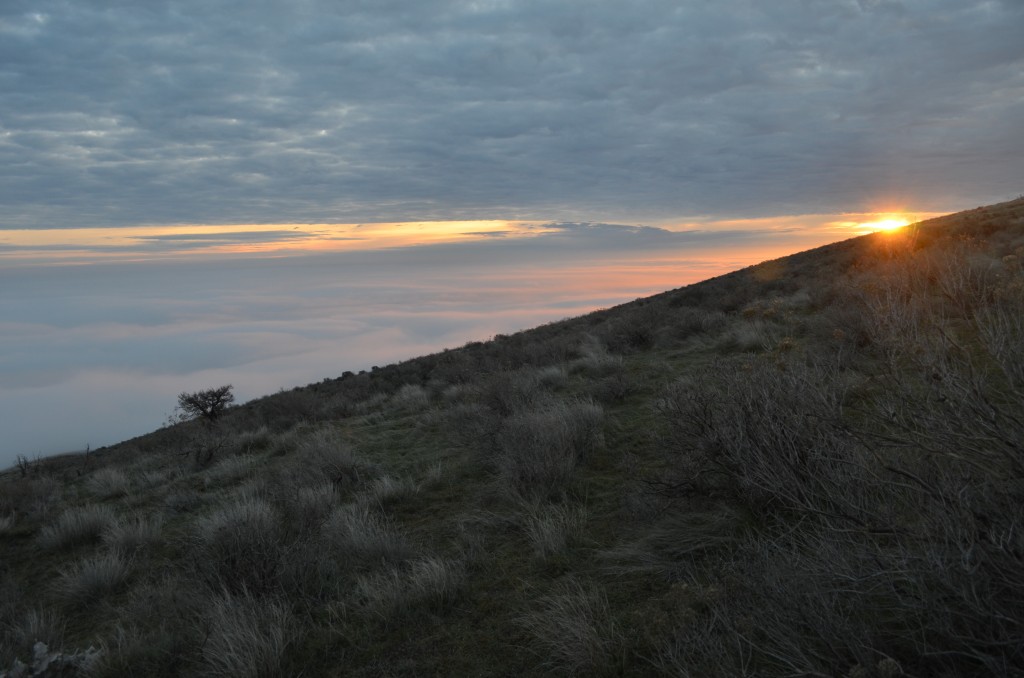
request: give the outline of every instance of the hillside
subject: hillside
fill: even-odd
[[[0,671],[32,657],[34,642],[45,643],[54,666],[88,666],[98,676],[430,676],[593,675],[616,676],[1024,676],[1024,202],[1023,198],[811,250],[607,310],[357,374],[346,374],[231,408],[214,424],[186,421],[107,449],[24,464],[0,477]]]

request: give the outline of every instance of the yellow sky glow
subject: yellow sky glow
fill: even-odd
[[[410,247],[500,238],[509,239],[539,237],[551,232],[542,221],[479,220],[356,224],[279,224],[177,225],[98,228],[0,230],[0,260],[43,260],[54,263],[86,263],[120,260],[138,260],[255,254],[273,256]],[[789,234],[787,247],[792,251],[794,240],[809,247],[878,230],[888,230],[936,215],[931,213],[886,212],[831,215],[806,215],[737,220],[687,221],[659,225],[669,231],[738,231]],[[786,252],[764,251],[764,258],[781,256]]]

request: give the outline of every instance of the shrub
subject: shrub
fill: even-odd
[[[215,423],[234,400],[231,384],[218,387],[191,393],[183,392],[178,396],[178,408],[185,419],[201,419],[210,426]]]
[[[55,550],[78,545],[98,540],[106,527],[114,521],[114,512],[106,506],[88,505],[77,509],[67,511],[61,515],[56,523],[43,528],[38,537],[38,542],[41,547],[47,550]]]
[[[693,378],[674,383],[659,404],[670,428],[666,448],[671,459],[666,478],[651,485],[670,495],[720,498],[744,507],[754,515],[768,519],[789,512],[833,521],[837,525],[861,525],[880,520],[862,500],[862,494],[873,485],[863,464],[864,453],[844,432],[840,423],[846,380],[826,366],[787,364],[784,368],[760,361],[750,364],[723,363],[698,372]]]

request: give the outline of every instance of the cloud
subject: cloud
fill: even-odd
[[[581,221],[601,219],[654,222],[696,215],[759,216],[875,208],[875,201],[892,198],[939,211],[1017,195],[1024,147],[1018,124],[1024,113],[1024,7],[1018,2],[945,0],[689,3],[649,0],[628,5],[610,0],[502,2],[447,0],[359,3],[184,2],[110,6],[101,1],[13,0],[0,8],[0,83],[0,222],[7,226],[173,223],[249,223],[480,218]]]

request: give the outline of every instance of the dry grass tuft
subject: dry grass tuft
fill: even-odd
[[[421,609],[440,611],[451,605],[461,593],[465,575],[464,567],[460,562],[433,557],[411,562],[406,568],[391,568],[382,572],[358,576],[356,583],[356,594],[363,608],[385,619],[409,614]]]
[[[500,433],[500,452],[495,460],[498,472],[511,496],[534,503],[538,501],[561,496],[569,487],[575,476],[577,466],[594,452],[600,443],[603,412],[601,406],[589,401],[553,401],[544,408],[519,413],[507,418]]]
[[[385,475],[375,479],[365,493],[359,497],[360,501],[371,506],[384,507],[394,504],[413,496],[419,491],[415,483],[407,478],[397,479],[391,476]]]
[[[304,438],[297,449],[300,456],[299,462],[312,481],[325,480],[333,484],[340,489],[357,488],[376,475],[377,471],[375,467],[357,458],[348,442],[343,439],[341,435],[329,428],[321,428]]]
[[[125,496],[132,491],[132,483],[127,474],[116,468],[105,467],[93,472],[86,481],[87,490],[99,499],[107,499]]]
[[[237,482],[255,473],[258,467],[259,459],[252,455],[239,455],[225,458],[204,472],[204,478],[206,482],[214,484],[229,484]]]
[[[548,505],[534,510],[526,517],[525,530],[537,558],[541,560],[549,560],[565,553],[570,543],[582,535],[586,522],[586,509],[578,506]]]
[[[396,532],[388,520],[383,516],[364,507],[352,504],[337,508],[328,519],[322,530],[323,538],[337,557],[346,560],[350,566],[364,566],[382,563],[398,563],[409,559],[413,552],[406,539]]]
[[[417,411],[424,409],[430,404],[430,394],[424,387],[418,384],[404,384],[392,397],[390,403],[392,406],[400,410]]]
[[[565,675],[592,674],[608,670],[617,660],[625,640],[612,616],[610,607],[604,593],[595,588],[586,588],[575,579],[570,579],[559,585],[554,593],[540,599],[533,609],[519,618],[519,622],[533,637],[532,649],[544,658],[544,662],[552,671]]]
[[[132,568],[131,559],[116,550],[87,557],[64,569],[60,573],[55,589],[57,596],[75,605],[87,605],[120,588],[127,580]]]
[[[222,594],[213,598],[204,616],[209,628],[209,636],[202,647],[203,675],[230,678],[242,676],[257,678],[275,678],[285,674],[284,657],[287,648],[297,638],[294,620],[284,603],[268,598],[258,598],[244,592],[238,595]]]
[[[162,520],[159,515],[148,519],[145,515],[138,515],[128,518],[118,519],[108,524],[101,534],[101,538],[105,545],[112,549],[129,553],[139,549],[156,543],[161,539],[162,531]]]
[[[235,592],[246,590],[261,592],[275,589],[281,572],[282,559],[279,522],[273,507],[263,499],[243,496],[199,520],[196,526],[200,566],[211,583]]]
[[[56,523],[43,528],[38,537],[38,544],[45,550],[53,551],[99,540],[102,533],[115,519],[113,511],[106,506],[94,505],[87,505],[80,508],[67,511],[61,515]]]

